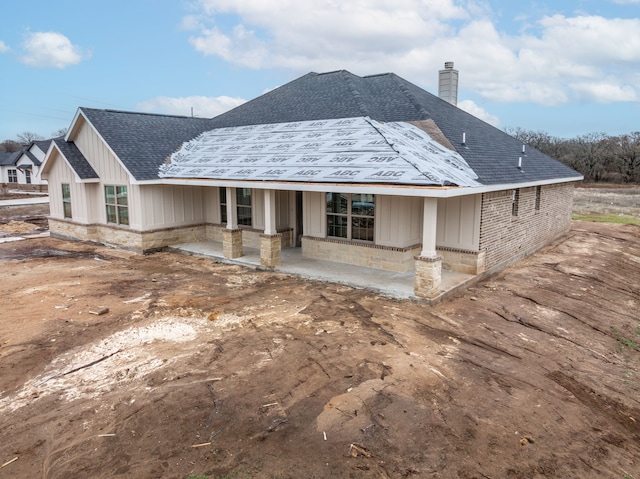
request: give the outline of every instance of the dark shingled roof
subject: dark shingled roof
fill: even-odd
[[[526,154],[522,154],[522,143],[509,135],[392,73],[360,77],[343,70],[322,74],[310,73],[250,101],[212,119],[182,117],[81,108],[82,112],[113,150],[136,180],[158,180],[158,167],[185,142],[194,138],[202,132],[216,128],[261,124],[368,116],[381,122],[432,120],[477,174],[481,183],[487,185],[531,182],[562,179],[575,180],[580,178],[580,174],[537,150],[527,147]],[[518,168],[518,158],[522,156],[522,169]],[[463,132],[467,141],[462,145]]]
[[[183,143],[196,137],[202,132],[213,128],[209,119],[104,110],[81,108],[84,115],[109,145],[135,179],[140,181],[158,179],[158,169],[168,156],[179,148]]]
[[[15,163],[17,159],[21,153],[21,151],[17,151],[19,152],[0,152],[0,166],[8,166],[15,165]]]
[[[78,176],[83,180],[92,179],[99,179],[98,175],[86,159],[78,149],[74,143],[64,141],[64,139],[57,139],[52,140],[69,163]]]
[[[432,119],[476,173],[484,185],[530,182],[565,178],[574,179],[581,177],[579,173],[533,148],[527,147],[526,154],[522,155],[522,143],[504,132],[473,116],[392,73],[360,77],[343,70],[324,74],[310,73],[212,119],[211,123],[216,127],[238,126],[242,125],[363,116],[368,116],[379,121],[408,121]],[[518,158],[522,156],[522,169],[518,169]],[[463,132],[467,141],[462,146]]]

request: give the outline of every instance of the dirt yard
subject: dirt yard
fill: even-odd
[[[389,299],[363,290],[238,267],[168,252],[142,256],[91,244],[39,238],[0,244],[0,264],[4,281],[0,312],[0,478],[345,478],[640,478],[640,226],[574,222],[571,234],[452,299],[432,307],[418,301]],[[6,222],[18,213],[1,208]]]

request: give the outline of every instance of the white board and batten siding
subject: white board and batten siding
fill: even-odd
[[[305,192],[303,194],[303,227],[304,235],[319,238],[326,238],[326,197],[325,193],[319,192]]]
[[[403,248],[412,246],[420,243],[422,231],[422,198],[400,197],[381,195],[375,195],[375,223],[374,244],[385,246]],[[326,198],[325,193],[317,192],[303,192],[304,207],[303,228],[306,236],[325,238],[327,234],[326,223]]]
[[[128,185],[129,181],[129,175],[122,165],[111,152],[105,143],[88,124],[84,123],[73,140],[77,147],[97,173],[103,184],[108,185]]]
[[[437,224],[436,241],[438,247],[444,247],[464,250],[469,251],[479,251],[480,226],[482,195],[470,195],[438,200]]]
[[[140,223],[139,208],[135,208],[136,192],[132,190],[129,180],[129,175],[121,164],[107,147],[105,143],[95,131],[80,117],[80,127],[73,139],[74,143],[99,176],[102,186],[86,184],[87,192],[91,191],[92,201],[88,202],[87,207],[88,222],[106,223],[106,217],[104,185],[127,186],[129,209],[129,220],[131,225]]]
[[[174,185],[131,185],[129,195],[130,215],[132,216],[131,227],[143,231],[200,224],[205,222],[205,196],[203,187],[178,186]],[[143,219],[138,224],[138,219]]]
[[[422,237],[422,198],[378,195],[375,198],[375,243],[384,246],[403,248],[409,247],[421,243]]]
[[[69,184],[70,188],[72,215],[71,220],[82,223],[90,223],[95,222],[96,218],[94,211],[98,208],[99,202],[98,196],[99,192],[98,185],[89,183],[77,183],[75,174],[68,164],[61,158],[51,158],[53,165],[49,172],[47,177],[50,185],[53,185],[49,189],[50,217],[57,219],[64,219],[63,203],[62,198],[62,184]],[[57,151],[54,151],[53,155],[58,155]]]

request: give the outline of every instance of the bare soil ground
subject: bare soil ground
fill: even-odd
[[[0,262],[4,284],[0,304],[0,477],[85,478],[351,478],[640,478],[640,227],[575,221],[570,234],[447,302],[431,307],[417,301],[389,299],[366,291],[269,272],[262,272],[167,252],[143,256],[91,244],[42,238],[0,244]]]

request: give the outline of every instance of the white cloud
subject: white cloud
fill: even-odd
[[[23,44],[24,53],[20,60],[27,65],[35,67],[52,67],[62,69],[80,62],[84,59],[91,57],[90,53],[85,53],[77,46],[73,45],[69,39],[63,34],[56,32],[36,32],[28,34]]]
[[[211,118],[234,108],[246,102],[244,99],[224,96],[216,97],[192,96],[188,97],[174,98],[161,96],[147,100],[138,104],[137,108],[143,111],[148,112],[187,116],[191,116],[191,110],[193,107],[193,115],[198,117]]]
[[[570,17],[557,15],[533,18],[528,14],[519,33],[509,34],[497,23],[500,16],[492,13],[488,2],[443,0],[399,0],[392,2],[381,0],[343,1],[323,0],[196,0],[196,9],[183,19],[182,26],[192,32],[190,43],[206,56],[215,56],[233,64],[255,69],[286,68],[298,74],[346,69],[360,75],[392,71],[426,88],[436,89],[437,73],[445,61],[454,61],[460,72],[460,88],[472,90],[489,100],[509,102],[527,102],[550,106],[582,101],[614,102],[640,100],[640,80],[636,73],[640,68],[640,18],[623,19],[584,14]]]
[[[252,68],[279,66],[298,70],[334,68],[345,62],[378,65],[381,58],[407,56],[406,45],[413,45],[416,38],[426,35],[433,39],[446,34],[449,28],[445,21],[464,18],[468,14],[451,0],[436,0],[426,4],[420,0],[398,0],[392,4],[379,0],[364,2],[336,2],[332,0],[277,0],[269,3],[259,0],[200,0],[202,14],[197,22],[192,14],[183,21],[183,25],[198,26],[190,41],[196,49],[206,55],[215,55],[233,63]],[[237,24],[225,27],[216,15],[231,15],[239,17]]]
[[[575,83],[571,85],[572,90],[584,100],[599,103],[626,102],[639,101],[638,92],[632,87],[624,85],[620,85],[612,81],[604,81],[600,82],[580,83]]]
[[[461,109],[482,120],[496,127],[500,127],[500,122],[499,118],[489,113],[481,107],[471,100],[465,100],[458,102],[457,106]]]
[[[2,41],[0,39],[0,53],[4,53],[9,51],[10,49],[8,45]]]

